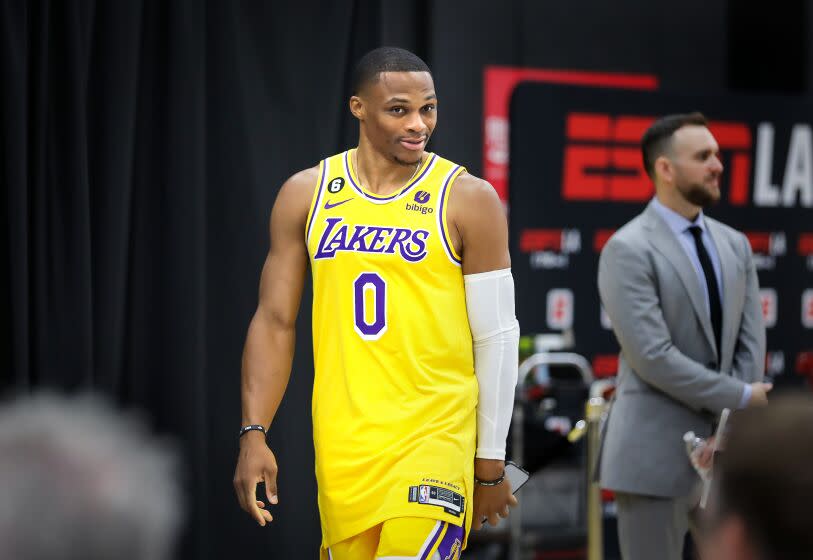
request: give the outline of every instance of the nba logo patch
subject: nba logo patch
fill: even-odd
[[[429,487],[427,486],[420,486],[420,489],[418,502],[421,503],[427,503],[429,499],[430,495],[429,494]]]

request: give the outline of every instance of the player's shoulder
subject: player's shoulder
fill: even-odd
[[[310,190],[311,194],[317,185],[319,177],[320,166],[318,165],[296,172],[287,179],[283,185],[283,188],[287,188],[291,190]]]
[[[305,222],[319,179],[319,165],[299,171],[292,175],[284,182],[277,195],[272,214],[272,220],[275,213],[281,220],[291,220],[295,222]]]
[[[505,221],[505,214],[503,204],[492,185],[488,182],[467,172],[463,171],[455,180],[451,193],[449,203],[449,222],[462,231],[474,229],[497,227],[499,223]]]
[[[283,201],[292,203],[306,201],[308,206],[318,185],[319,177],[319,165],[299,171],[290,176],[283,184],[278,195],[278,201]]]
[[[499,203],[500,201],[495,189],[489,182],[474,175],[464,170],[455,180],[452,192],[455,197],[469,203]]]

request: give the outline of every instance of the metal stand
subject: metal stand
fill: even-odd
[[[592,472],[596,465],[600,443],[600,423],[605,410],[605,401],[603,397],[597,396],[591,396],[586,405],[587,435],[587,463],[586,467],[587,487],[587,560],[603,560],[603,517],[601,492],[599,484]]]
[[[522,362],[519,367],[514,410],[512,421],[512,441],[513,457],[516,462],[522,465],[525,445],[523,429],[524,413],[523,406],[525,398],[522,388],[528,375],[532,372],[534,368],[541,365],[552,366],[563,366],[573,368],[578,372],[586,386],[591,387],[594,380],[592,369],[588,361],[582,356],[574,353],[562,352],[541,352],[532,355]],[[509,517],[510,547],[509,560],[522,560],[522,517],[523,502],[521,498],[517,507],[513,509]],[[598,491],[598,550],[601,551],[601,497],[596,484],[596,491]],[[594,524],[590,519],[590,500],[588,497],[588,531],[596,532],[590,527]],[[594,430],[596,443],[598,440],[598,420]],[[588,450],[588,463],[587,476],[589,477],[590,454]],[[597,557],[589,556],[590,560],[600,559],[601,555]],[[592,487],[588,478],[588,489]]]

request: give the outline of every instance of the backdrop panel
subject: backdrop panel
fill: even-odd
[[[655,192],[642,167],[638,140],[656,116],[699,109],[711,119],[711,128],[721,147],[724,170],[721,202],[707,214],[746,233],[754,250],[768,335],[768,373],[780,384],[798,384],[812,374],[810,353],[813,348],[813,143],[810,120],[812,107],[805,101],[793,97],[680,95],[653,91],[614,90],[525,83],[518,87],[512,100],[510,180],[511,248],[517,286],[518,314],[524,333],[574,329],[577,351],[590,358],[599,376],[614,373],[618,346],[600,306],[596,283],[598,254],[611,233],[640,212]]]

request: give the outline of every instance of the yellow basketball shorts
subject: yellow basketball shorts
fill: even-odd
[[[385,560],[389,559],[408,560],[459,560],[464,538],[464,528],[449,523],[427,518],[407,517],[388,520],[359,534],[334,544],[327,549],[320,549],[320,560]]]

